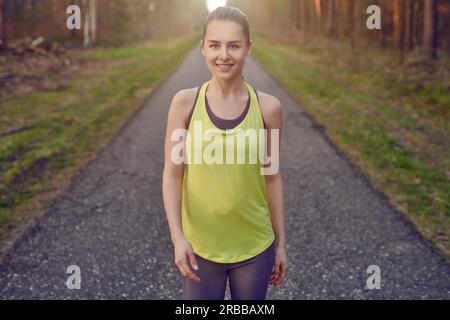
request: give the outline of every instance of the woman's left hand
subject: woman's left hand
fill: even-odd
[[[275,264],[273,268],[271,277],[270,282],[270,284],[277,286],[278,285],[286,278],[286,274],[288,269],[287,257],[286,248],[285,246],[280,246],[276,245],[275,252]]]

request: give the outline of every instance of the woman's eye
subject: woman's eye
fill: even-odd
[[[212,44],[208,47],[213,48],[215,48],[220,47],[216,44]],[[237,45],[231,45],[230,47],[233,49],[237,49],[240,47]]]

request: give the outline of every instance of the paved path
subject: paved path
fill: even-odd
[[[163,145],[168,107],[172,97],[178,90],[199,85],[211,76],[197,47],[170,77],[165,81],[131,122],[99,153],[97,158],[75,176],[69,192],[54,202],[50,209],[8,254],[0,265],[0,297],[4,299],[77,299],[81,298],[170,299],[181,297],[181,276],[174,263],[173,250],[162,202],[161,184],[163,165]],[[289,269],[288,277],[282,286],[269,288],[268,299],[395,299],[426,298],[450,299],[450,266],[422,238],[409,222],[389,205],[384,196],[373,189],[362,174],[333,147],[278,83],[271,78],[255,61],[249,59],[244,73],[245,79],[257,89],[278,96],[284,107],[284,125],[282,157],[281,163],[284,177]],[[65,284],[68,276],[65,272],[68,265],[78,265],[81,270],[81,290],[68,290]],[[368,265],[378,265],[381,270],[381,290],[365,290]]]

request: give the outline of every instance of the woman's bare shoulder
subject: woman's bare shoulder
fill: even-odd
[[[272,95],[259,90],[256,92],[258,93],[260,108],[264,119],[265,119],[266,123],[268,123],[272,122],[274,118],[282,116],[281,115],[282,111],[282,107],[281,103],[278,98]]]
[[[192,88],[182,89],[175,93],[173,100],[176,100],[177,104],[180,105],[185,106],[186,104],[189,105],[189,102],[193,102],[196,96],[197,91],[197,87]]]
[[[179,112],[183,114],[185,118],[186,118],[189,113],[192,106],[196,97],[198,87],[196,87],[192,88],[182,89],[175,93],[172,104],[176,106],[177,113]]]

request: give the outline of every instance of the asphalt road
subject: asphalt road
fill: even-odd
[[[50,208],[23,237],[19,239],[0,264],[0,298],[7,299],[172,299],[181,297],[181,275],[176,267],[162,200],[163,147],[167,114],[171,99],[178,90],[199,85],[211,77],[198,48],[195,48],[171,76],[167,78],[136,115],[92,161],[74,177],[68,192],[54,201]],[[278,287],[270,286],[267,299],[450,299],[450,266],[420,235],[409,221],[391,207],[383,194],[375,190],[364,176],[327,139],[319,127],[313,123],[282,87],[253,60],[248,59],[244,75],[246,80],[257,89],[277,96],[284,106],[284,126],[281,165],[284,181],[289,270],[287,280]],[[67,267],[76,264],[81,270],[80,290],[66,287]],[[366,289],[369,265],[377,265],[380,270],[380,289]]]

